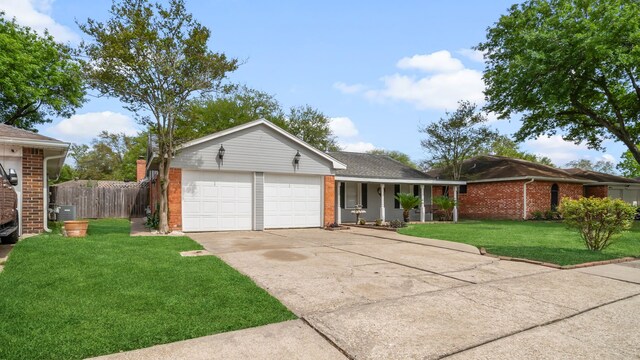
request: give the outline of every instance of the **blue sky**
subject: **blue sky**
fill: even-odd
[[[307,104],[319,109],[332,119],[333,128],[338,140],[347,150],[360,151],[376,148],[403,151],[417,161],[425,157],[419,144],[424,135],[418,132],[420,126],[437,120],[448,110],[455,111],[457,101],[463,98],[483,104],[481,75],[484,67],[481,56],[470,49],[484,39],[486,28],[496,22],[515,0],[407,1],[398,2],[378,1],[294,1],[186,0],[187,9],[212,32],[211,49],[242,60],[244,64],[228,77],[231,82],[243,84],[275,95],[285,108]],[[0,0],[0,8],[19,22],[40,31],[46,28],[60,41],[76,45],[84,37],[75,22],[85,22],[87,18],[106,20],[111,0]],[[42,133],[69,142],[86,143],[102,130],[119,131],[134,134],[140,128],[117,100],[90,96],[88,101],[71,119],[59,119],[38,128]],[[570,144],[557,137],[544,137],[523,143],[523,149],[550,157],[558,166],[578,158],[618,160],[625,148],[618,143],[606,142],[607,152],[589,151],[586,146]],[[519,129],[519,118],[508,121],[491,120],[490,125],[508,135]]]

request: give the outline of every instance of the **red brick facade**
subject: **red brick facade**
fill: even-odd
[[[140,181],[145,178],[146,174],[146,161],[142,159],[138,159],[136,162],[136,181]]]
[[[335,176],[324,176],[324,225],[332,224],[336,221],[335,218]]]
[[[524,214],[523,195],[525,180],[510,181],[479,183],[471,183],[467,185],[467,192],[458,194],[458,206],[460,218],[469,219],[522,219]],[[527,199],[526,218],[530,218],[532,213],[536,211],[546,211],[551,209],[551,189],[553,182],[535,181],[527,185]],[[578,183],[564,183],[558,182],[558,197],[560,201],[563,197],[578,198],[583,195],[583,185]],[[433,197],[442,195],[442,186],[434,186],[432,192]]]
[[[182,196],[181,192],[182,176],[182,169],[171,168],[169,172],[168,204],[168,221],[170,230],[182,230]]]
[[[19,180],[22,182],[22,232],[26,234],[43,232],[44,227],[44,196],[43,192],[44,188],[43,177],[43,162],[44,158],[43,149],[23,148],[22,169],[22,179]]]
[[[585,186],[584,189],[584,196],[589,197],[593,197],[604,198],[608,197],[608,186],[604,185],[600,185],[596,186]]]

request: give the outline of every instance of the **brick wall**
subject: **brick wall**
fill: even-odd
[[[459,217],[465,219],[523,219],[523,190],[524,180],[518,181],[511,181],[480,183],[471,183],[467,185],[467,194],[458,194]],[[551,189],[553,182],[535,181],[527,185],[527,218],[530,218],[532,211],[548,211],[551,207]],[[583,184],[567,183],[557,183],[559,190],[559,201],[564,197],[577,198],[581,197],[583,193]],[[432,192],[433,197],[442,195],[442,186],[434,186]]]
[[[585,186],[585,190],[584,192],[586,197],[593,197],[604,198],[608,197],[608,186],[604,185],[599,185],[601,186]]]
[[[44,157],[42,149],[24,148],[22,162],[22,179],[19,180],[22,182],[22,231],[26,234],[43,232],[44,212],[44,198],[43,191],[44,187],[43,178],[43,161]]]
[[[324,225],[332,224],[336,221],[335,214],[335,176],[324,176]]]
[[[136,181],[140,181],[145,178],[146,174],[146,160],[140,159],[139,158],[136,162]]]
[[[168,204],[168,221],[170,230],[182,230],[182,201],[181,186],[182,176],[181,169],[171,168],[169,172]]]

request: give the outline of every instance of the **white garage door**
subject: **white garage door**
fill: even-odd
[[[252,230],[252,173],[231,173],[208,171],[194,171],[184,170],[182,177],[182,219],[183,231]]]
[[[270,174],[265,174],[264,195],[264,228],[271,228],[321,227],[322,191],[322,177],[315,176],[282,175]]]

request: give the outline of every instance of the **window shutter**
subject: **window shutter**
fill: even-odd
[[[340,208],[343,209],[345,208],[345,184],[346,183],[342,182],[340,184]]]
[[[361,186],[361,197],[362,195],[361,204],[363,209],[366,209],[367,207],[368,198],[367,193],[368,184],[364,183],[362,183]]]
[[[394,206],[397,210],[398,209],[400,208],[400,204],[396,197],[399,192],[400,194],[400,186],[401,185],[398,184],[394,185]]]
[[[416,196],[420,198],[420,189],[419,185],[414,185],[413,188],[413,192],[414,196]],[[413,208],[418,210],[419,206],[417,206]]]

